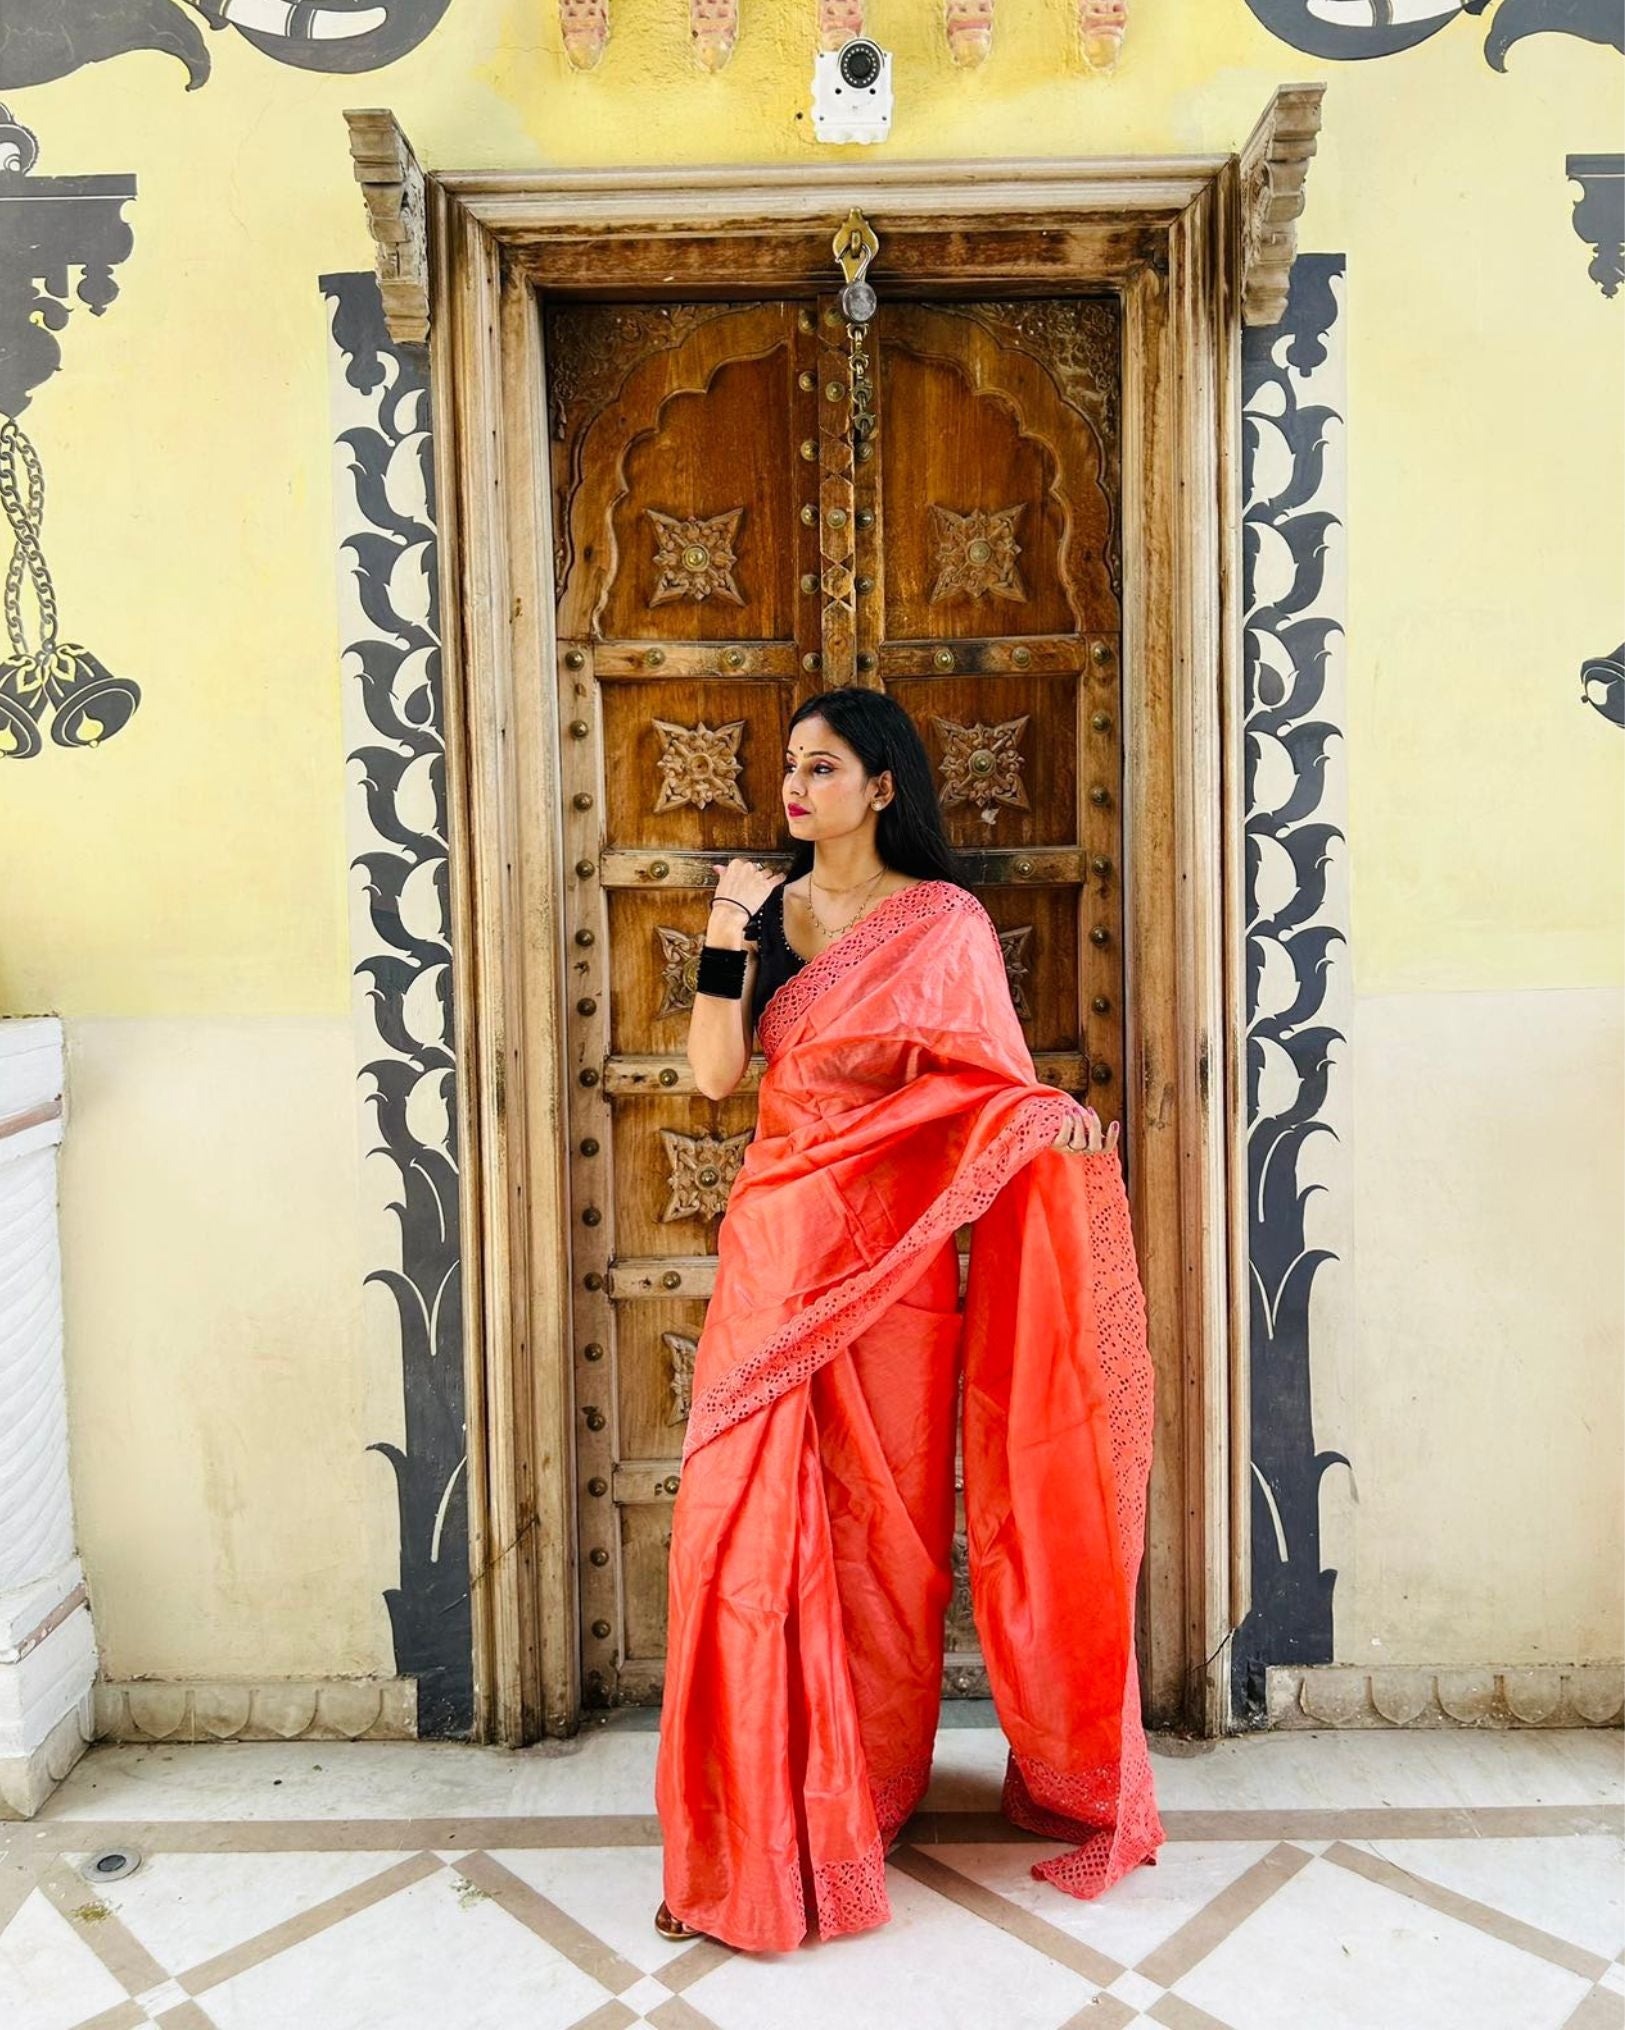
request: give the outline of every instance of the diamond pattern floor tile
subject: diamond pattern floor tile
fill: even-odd
[[[1172,1986],[1175,1995],[1245,2030],[1398,2030],[1560,2030],[1592,1982],[1322,1859],[1310,1861]]]
[[[199,1998],[218,2030],[288,2030],[311,2023],[311,1999],[321,1996],[320,2030],[500,2030],[564,2030],[610,1999],[608,1991],[484,1896],[470,1893],[450,1871],[442,1871],[228,1980]]]
[[[42,1894],[35,1890],[20,1907],[0,1938],[0,2023],[8,2030],[64,2030],[125,2000],[126,1990],[102,1965],[90,1947],[77,1936],[72,1926]],[[87,1884],[85,1896],[87,1906],[97,1899]]]

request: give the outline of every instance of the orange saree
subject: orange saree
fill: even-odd
[[[1132,1624],[1151,1448],[1152,1372],[1123,1179],[1116,1153],[1071,1154],[1050,1147],[1075,1102],[1035,1079],[990,916],[967,890],[933,879],[895,893],[780,986],[762,1013],[759,1115],[720,1228],[715,1287],[700,1340],[670,1552],[668,1658],[656,1776],[667,1904],[678,1919],[744,1950],[787,1950],[815,1923],[825,1938],[886,1921],[885,1850],[925,1792],[939,1708],[945,1611],[950,1596],[956,1399],[962,1366],[964,1486],[973,1613],[1009,1754],[1001,1807],[1013,1824],[1072,1846],[1031,1872],[1087,1899],[1154,1855],[1163,1838],[1141,1723]],[[960,1311],[955,1230],[973,1221],[967,1287]]]

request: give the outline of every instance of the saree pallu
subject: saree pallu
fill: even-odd
[[[1077,1103],[1035,1079],[991,917],[966,889],[934,879],[895,893],[785,982],[764,1009],[758,1118],[720,1226],[715,1287],[699,1343],[670,1552],[668,1655],[656,1776],[667,1905],[685,1923],[744,1950],[788,1950],[815,1924],[825,1938],[886,1921],[885,1850],[925,1793],[939,1711],[945,1612],[951,1594],[956,1403],[962,1367],[964,1487],[972,1610],[1008,1755],[1001,1810],[1014,1824],[1072,1847],[1031,1872],[1087,1899],[1154,1855],[1163,1838],[1141,1721],[1132,1624],[1152,1441],[1152,1365],[1122,1174],[1116,1153],[1068,1154],[1050,1146]],[[954,1233],[973,1222],[962,1312]]]

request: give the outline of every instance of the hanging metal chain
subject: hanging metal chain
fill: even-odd
[[[841,312],[848,324],[849,346],[851,435],[856,459],[861,462],[872,456],[871,442],[876,426],[870,356],[867,347],[867,327],[879,304],[875,292],[864,277],[879,248],[878,235],[855,206],[837,233],[832,246],[846,282],[840,297]]]
[[[873,456],[873,440],[878,425],[873,403],[873,380],[867,344],[867,325],[853,322],[849,327],[849,350],[851,381],[851,427],[856,461],[863,462]]]

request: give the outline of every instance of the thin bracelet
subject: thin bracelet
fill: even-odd
[[[736,898],[715,895],[712,899],[713,906],[717,903],[730,903],[745,910],[748,916],[756,914],[756,911]]]

